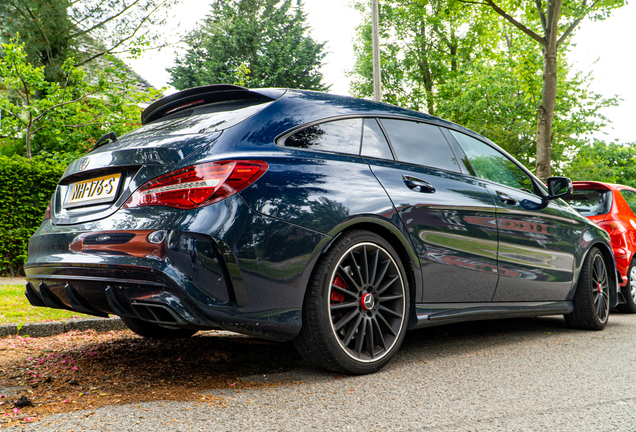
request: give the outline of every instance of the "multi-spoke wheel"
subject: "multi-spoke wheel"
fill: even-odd
[[[624,313],[636,313],[636,267],[634,259],[630,265],[627,276],[628,280],[627,286],[623,287],[622,292],[626,302],[625,304],[621,304],[617,306],[618,311]]]
[[[566,324],[572,328],[587,329],[603,329],[606,325],[609,317],[610,301],[610,286],[611,282],[604,257],[600,250],[596,248],[592,248],[585,259],[579,280],[573,300],[574,310],[573,312],[565,316]]]
[[[376,234],[364,231],[352,231],[342,236],[331,248],[317,265],[307,290],[303,312],[303,327],[295,342],[299,351],[307,361],[327,369],[357,374],[373,372],[385,365],[400,347],[405,333],[409,309],[409,293],[407,279],[398,255],[388,242]]]

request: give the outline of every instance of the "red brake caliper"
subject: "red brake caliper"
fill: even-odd
[[[332,289],[330,299],[332,304],[338,303],[342,303],[343,302],[345,297],[344,294],[338,292]],[[335,276],[334,280],[333,281],[333,285],[334,285],[340,288],[345,289],[347,288],[347,283],[338,276]]]

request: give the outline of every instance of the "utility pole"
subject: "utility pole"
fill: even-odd
[[[379,36],[379,9],[378,0],[372,0],[372,46],[373,68],[373,100],[381,102],[382,100],[381,77],[380,49],[379,44],[380,41]]]

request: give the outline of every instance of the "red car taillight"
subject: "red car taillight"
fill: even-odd
[[[624,222],[617,220],[613,221],[606,221],[598,222],[597,225],[607,231],[611,237],[624,233],[628,231],[628,227],[626,226]]]
[[[621,257],[619,253],[621,249],[627,247],[627,243],[625,238],[625,234],[629,229],[627,225],[622,221],[617,220],[613,221],[606,221],[598,222],[597,225],[607,231],[610,236],[612,247],[617,258]]]
[[[173,207],[183,209],[192,209],[208,205],[225,199],[245,188],[253,183],[265,173],[268,168],[267,163],[262,161],[239,160],[237,161],[225,161],[206,163],[183,168],[149,181],[140,187],[128,200],[124,205],[125,208],[155,205]]]

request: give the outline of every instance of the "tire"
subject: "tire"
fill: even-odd
[[[610,283],[604,256],[598,248],[593,247],[586,256],[573,300],[574,310],[573,312],[565,316],[566,323],[569,327],[577,329],[600,330],[606,326],[609,316],[610,292],[609,294]]]
[[[635,262],[633,259],[630,264],[629,269],[627,274],[628,282],[626,286],[622,288],[623,295],[625,299],[626,303],[617,305],[617,310],[622,313],[627,313],[632,314],[636,313],[636,267]]]
[[[378,235],[367,231],[356,230],[343,235],[317,263],[307,288],[303,309],[303,324],[300,334],[294,339],[294,343],[301,356],[309,363],[332,371],[353,374],[363,374],[375,372],[386,364],[400,348],[406,331],[410,306],[409,288],[406,274],[398,255],[388,242]]]
[[[198,331],[196,330],[181,328],[169,328],[153,323],[134,318],[120,317],[121,319],[128,328],[135,333],[143,337],[153,339],[175,339],[188,338],[194,335]]]

